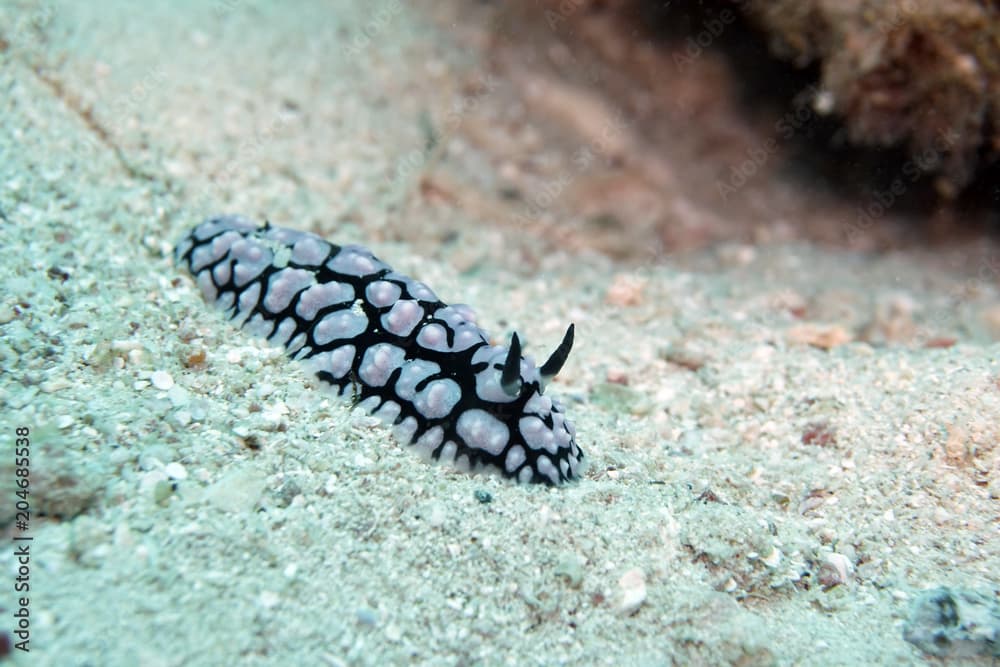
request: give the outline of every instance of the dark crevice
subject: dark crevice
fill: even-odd
[[[813,110],[814,100],[810,92],[818,92],[821,72],[816,62],[800,68],[775,58],[769,50],[766,36],[747,20],[736,4],[727,0],[669,3],[640,1],[640,18],[654,38],[672,46],[697,44],[698,35],[712,37],[701,42],[704,49],[721,53],[736,74],[738,113],[767,128],[788,113],[800,113],[809,120],[796,127],[794,134],[781,142],[786,156],[780,175],[806,189],[822,189],[862,206],[890,200],[893,213],[923,219],[947,210],[959,220],[990,220],[989,225],[994,232],[1000,223],[1000,165],[995,156],[981,155],[979,164],[989,166],[981,168],[972,182],[953,199],[938,193],[936,174],[913,168],[920,161],[911,155],[908,146],[874,147],[851,144],[842,119],[835,115],[820,115]]]

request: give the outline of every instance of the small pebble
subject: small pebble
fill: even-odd
[[[160,470],[150,470],[141,476],[139,482],[139,487],[141,492],[153,496],[156,494],[155,488],[160,483],[166,481],[165,473]]]
[[[820,566],[819,577],[820,584],[825,588],[829,588],[848,583],[853,566],[849,559],[842,554],[836,553],[826,553],[823,557],[823,561]]]
[[[762,558],[761,561],[770,568],[776,568],[780,563],[782,559],[782,552],[776,548],[772,548],[769,554]]]
[[[659,354],[662,358],[669,362],[691,371],[697,371],[705,365],[709,360],[708,355],[694,345],[685,341],[680,341],[670,344]]]
[[[200,348],[189,353],[183,360],[186,367],[191,368],[196,368],[204,365],[207,357],[206,353],[204,349]]]
[[[109,455],[109,462],[114,466],[120,466],[135,458],[135,454],[127,447],[117,447],[112,449]]]
[[[646,585],[643,571],[639,568],[632,568],[623,574],[618,583],[619,591],[617,607],[619,612],[625,615],[630,615],[636,612],[646,599]]]
[[[933,514],[934,521],[939,525],[944,525],[948,523],[951,518],[951,514],[945,509],[941,507],[935,507]]]
[[[442,505],[438,503],[433,503],[425,512],[424,516],[428,524],[432,527],[441,527],[447,521],[447,513]]]
[[[478,489],[474,492],[474,496],[477,501],[483,504],[487,504],[492,502],[493,498],[491,494],[487,491]]]
[[[217,508],[230,512],[251,512],[259,500],[266,486],[266,475],[261,471],[250,467],[230,471],[206,489],[205,496],[206,500]]]
[[[165,503],[173,493],[173,487],[172,483],[166,480],[158,480],[153,487],[153,498],[154,502],[161,505]]]
[[[127,523],[123,522],[115,527],[113,534],[113,540],[115,547],[123,549],[132,548],[135,544],[135,538],[134,534],[129,527]]]
[[[610,305],[622,307],[640,305],[643,300],[643,293],[647,280],[632,274],[617,274],[613,277],[612,282],[605,295],[605,301]]]
[[[362,625],[371,627],[377,625],[377,617],[376,612],[368,608],[360,608],[355,610],[356,620]]]
[[[150,381],[155,388],[164,391],[170,390],[174,385],[174,381],[172,377],[168,372],[161,370],[157,370],[152,373],[150,377]]]
[[[553,571],[554,575],[564,577],[571,586],[575,588],[580,586],[582,582],[584,574],[584,564],[581,557],[573,553],[565,553],[560,558]]]
[[[611,368],[607,370],[606,377],[607,382],[615,384],[628,385],[629,383],[627,372],[623,369],[619,368]]]
[[[172,448],[163,444],[155,443],[146,447],[138,456],[140,469],[147,471],[160,471],[164,466],[164,462],[176,458],[176,454]]]
[[[947,428],[948,435],[944,447],[945,451],[945,455],[949,463],[953,465],[960,465],[968,459],[969,449],[967,443],[969,439],[965,430],[960,426],[953,424]]]
[[[55,378],[41,383],[39,387],[44,393],[55,393],[71,387],[73,386],[71,382],[64,378]]]
[[[280,601],[280,597],[276,592],[264,590],[259,595],[257,601],[260,607],[267,609],[271,609],[278,605]]]
[[[850,342],[854,338],[844,327],[835,324],[831,325],[812,323],[804,323],[792,327],[787,332],[788,341],[795,344],[806,344],[821,349],[828,350]]]
[[[174,384],[167,392],[167,397],[168,399],[174,407],[180,407],[185,405],[190,402],[190,393],[184,388]]]
[[[164,471],[169,478],[179,480],[187,479],[188,474],[184,466],[176,461],[165,465]]]

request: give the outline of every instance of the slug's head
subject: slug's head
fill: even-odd
[[[488,368],[477,376],[477,394],[492,405],[492,418],[505,425],[496,432],[507,434],[507,441],[497,465],[501,465],[504,474],[523,483],[536,482],[554,485],[578,478],[583,472],[583,453],[575,442],[575,428],[565,417],[561,404],[542,394],[545,387],[564,365],[573,344],[574,328],[571,324],[562,341],[546,362],[537,368],[531,358],[522,356],[520,341],[515,332],[509,348],[496,346],[480,348],[474,361],[485,361]]]
[[[522,359],[520,341],[515,331],[512,336],[512,341],[503,368],[501,378],[501,386],[505,393],[516,398],[527,386],[521,377],[521,363]],[[571,350],[574,338],[574,324],[570,324],[561,343],[544,364],[538,368],[538,393],[542,394],[549,381],[555,377],[565,363]]]

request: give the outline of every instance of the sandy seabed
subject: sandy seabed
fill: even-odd
[[[903,625],[922,590],[939,586],[976,591],[995,603],[1000,584],[1000,250],[987,244],[866,254],[802,241],[730,242],[651,259],[615,258],[570,240],[584,228],[517,226],[518,212],[545,213],[581,167],[508,216],[495,193],[521,164],[486,137],[483,120],[522,114],[515,144],[530,143],[545,166],[547,138],[511,99],[502,74],[487,72],[477,31],[448,21],[451,4],[301,2],[290,8],[236,1],[213,3],[5,3],[0,9],[0,281],[0,382],[3,515],[4,629],[10,634],[19,566],[14,537],[30,536],[30,653],[11,650],[18,665],[767,665],[910,665],[931,660],[903,639]],[[524,487],[425,464],[391,439],[388,429],[321,392],[294,362],[225,322],[171,262],[173,241],[206,215],[235,212],[370,247],[393,266],[430,284],[445,302],[469,302],[497,341],[518,330],[528,352],[544,359],[572,320],[578,342],[552,393],[564,400],[590,465],[584,480],[561,488]],[[24,531],[15,522],[15,429],[30,429],[30,521]]]

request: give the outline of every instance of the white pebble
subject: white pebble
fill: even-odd
[[[155,388],[164,391],[171,389],[174,385],[174,381],[172,377],[168,372],[161,370],[157,370],[152,373],[150,377],[150,381]]]
[[[445,524],[447,517],[447,511],[438,503],[433,503],[424,513],[427,522],[431,527],[438,528]]]
[[[853,569],[853,565],[845,555],[837,553],[825,553],[820,567],[819,580],[823,586],[828,587],[844,584],[848,582]]]
[[[617,607],[619,612],[626,615],[630,615],[636,612],[646,599],[646,587],[643,571],[639,568],[634,568],[625,572],[619,580],[619,590]]]
[[[256,505],[266,486],[266,475],[261,471],[250,467],[230,471],[206,489],[205,498],[213,505],[225,511],[234,512],[251,512]]]
[[[331,475],[331,477],[325,482],[324,487],[324,492],[329,495],[335,493],[339,485],[339,480],[336,475]]]
[[[164,471],[168,477],[178,480],[182,480],[187,478],[188,474],[184,466],[176,461],[165,465]]]
[[[271,609],[278,605],[280,601],[280,597],[276,592],[264,590],[258,596],[257,602],[259,606],[265,609]]]
[[[776,548],[772,548],[769,554],[761,559],[761,561],[771,568],[776,568],[780,563],[782,559],[782,552]]]
[[[64,378],[56,378],[41,383],[40,388],[44,393],[56,393],[74,386],[71,382]]]
[[[140,478],[139,485],[140,492],[144,494],[152,494],[157,484],[166,481],[167,477],[162,470],[150,470],[142,475]]]

